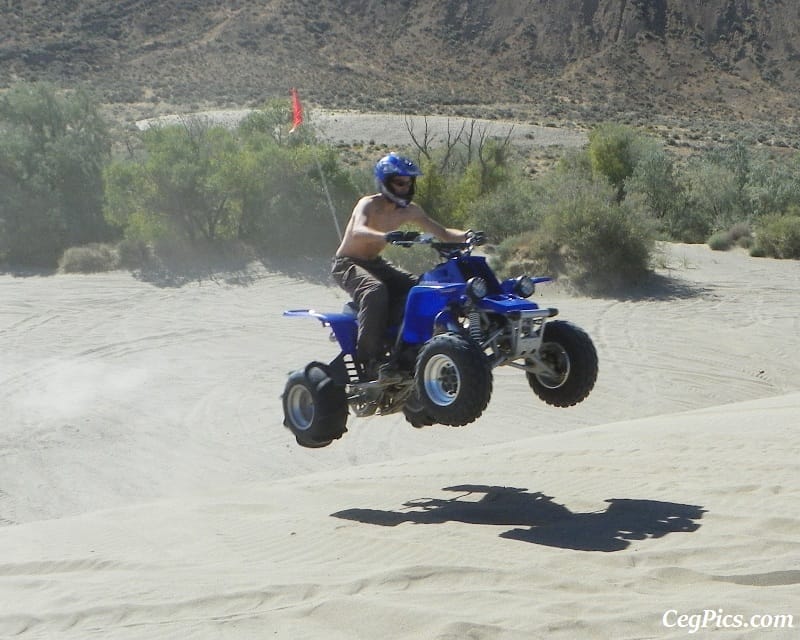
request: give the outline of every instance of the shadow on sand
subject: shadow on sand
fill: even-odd
[[[514,527],[500,534],[502,538],[573,550],[610,552],[625,550],[633,541],[662,537],[670,533],[696,531],[700,526],[697,522],[706,511],[700,506],[650,500],[628,499],[607,499],[608,507],[603,511],[584,513],[574,513],[540,492],[530,493],[525,489],[509,487],[474,485],[444,487],[443,490],[460,494],[451,498],[432,498],[418,499],[405,503],[403,511],[387,511],[368,509],[349,509],[330,514],[334,517],[380,526],[396,526],[403,523],[424,524],[439,524],[447,522],[460,522],[479,525],[508,526]],[[480,493],[485,494],[478,500],[466,499]]]
[[[250,286],[266,275],[277,274],[323,286],[336,286],[330,274],[331,256],[306,256],[297,254],[276,256],[257,255],[253,250],[222,246],[203,249],[194,248],[190,251],[179,251],[173,250],[165,255],[152,256],[130,269],[134,278],[157,287],[176,288],[192,283],[210,282],[233,286]],[[709,295],[710,289],[692,284],[679,278],[674,278],[657,273],[651,273],[640,283],[623,287],[615,287],[594,295],[579,293],[574,295],[636,302],[687,299]],[[16,268],[9,266],[0,266],[0,274],[15,277],[39,277],[57,275],[58,270]],[[421,271],[401,263],[404,268],[413,272]]]
[[[180,287],[193,282],[209,281],[214,283],[235,286],[249,286],[269,274],[277,274],[321,285],[331,285],[333,281],[330,277],[330,261],[322,258],[298,256],[275,258],[245,256],[237,257],[223,256],[216,260],[167,259],[161,258],[133,271],[134,278],[162,288]]]
[[[28,278],[49,277],[57,274],[57,269],[15,267],[11,266],[4,266],[0,265],[0,276],[9,276],[15,278]]]
[[[676,278],[658,273],[650,273],[638,283],[624,286],[606,287],[601,293],[591,294],[584,294],[593,297],[633,302],[652,301],[662,301],[690,299],[709,295],[711,290],[702,286],[698,286],[680,278]]]

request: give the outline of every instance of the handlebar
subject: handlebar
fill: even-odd
[[[470,253],[474,247],[479,245],[475,237],[470,237],[464,242],[444,242],[437,240],[437,238],[431,234],[420,234],[415,240],[400,240],[389,242],[396,246],[410,247],[413,245],[428,245],[444,257],[449,257],[458,252],[464,251]]]

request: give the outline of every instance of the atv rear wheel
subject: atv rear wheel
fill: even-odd
[[[595,383],[598,372],[598,360],[596,350],[588,334],[572,323],[558,320],[546,323],[544,329],[544,336],[538,352],[538,357],[542,364],[536,373],[528,372],[527,377],[530,387],[539,398],[548,404],[559,407],[568,407],[580,403],[589,395]],[[535,365],[529,359],[527,365]]]
[[[293,372],[288,378],[282,398],[284,413],[284,424],[293,434],[300,445],[312,448],[325,447],[345,433],[348,410],[346,395],[343,387],[336,385],[330,376],[326,365],[318,362],[312,362],[303,369]]]
[[[451,332],[435,336],[423,345],[417,357],[416,368],[416,389],[423,412],[433,421],[450,426],[461,426],[471,423],[480,416],[488,404],[492,391],[492,376],[490,364],[484,352],[473,342],[457,333]]]
[[[431,415],[425,410],[423,406],[416,390],[415,390],[405,403],[403,407],[403,412],[406,419],[413,427],[420,428],[433,425],[435,421]]]

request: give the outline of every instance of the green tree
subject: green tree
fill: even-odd
[[[194,243],[200,241],[213,243],[233,239],[241,240],[272,253],[332,253],[338,241],[336,223],[342,225],[354,202],[356,193],[349,175],[341,169],[332,150],[306,142],[302,137],[285,139],[275,134],[283,116],[270,112],[251,116],[236,131],[195,123],[149,130],[142,134],[143,156],[116,161],[106,172],[108,218],[123,229],[127,238],[149,241],[162,237],[174,237]],[[332,219],[331,205],[336,213],[336,221]]]
[[[338,164],[335,154],[328,148],[310,145],[300,145],[293,147],[259,145],[246,149],[241,155],[240,188],[238,196],[242,205],[242,238],[272,253],[309,254],[332,254],[338,242],[337,226],[342,229],[358,195],[351,178]]]
[[[119,161],[110,166],[106,174],[107,207],[106,214],[111,221],[124,229],[127,237],[149,239],[162,235],[168,230],[191,242],[200,240],[213,241],[237,236],[239,210],[233,201],[227,172],[237,153],[236,142],[231,132],[222,127],[214,127],[198,121],[188,121],[181,125],[149,128],[141,135],[146,158],[142,161]]]
[[[25,265],[54,266],[63,250],[72,245],[108,240],[113,234],[103,216],[103,170],[109,159],[111,144],[107,126],[90,96],[82,91],[59,93],[50,84],[22,84],[13,86],[0,100],[0,260]]]
[[[589,134],[589,141],[588,152],[592,168],[595,174],[605,176],[615,189],[617,200],[621,201],[624,196],[624,183],[633,173],[636,165],[638,136],[634,129],[625,125],[611,124],[604,124],[593,129]]]

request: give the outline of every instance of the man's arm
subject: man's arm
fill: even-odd
[[[415,205],[415,222],[425,231],[432,234],[442,241],[458,243],[466,241],[466,232],[462,230],[451,228],[446,228],[431,218],[419,207]]]
[[[352,225],[351,232],[353,239],[358,240],[368,239],[371,240],[384,239],[384,233],[374,229],[369,226],[369,211],[371,204],[371,200],[365,197],[360,199],[357,203],[352,213]]]

